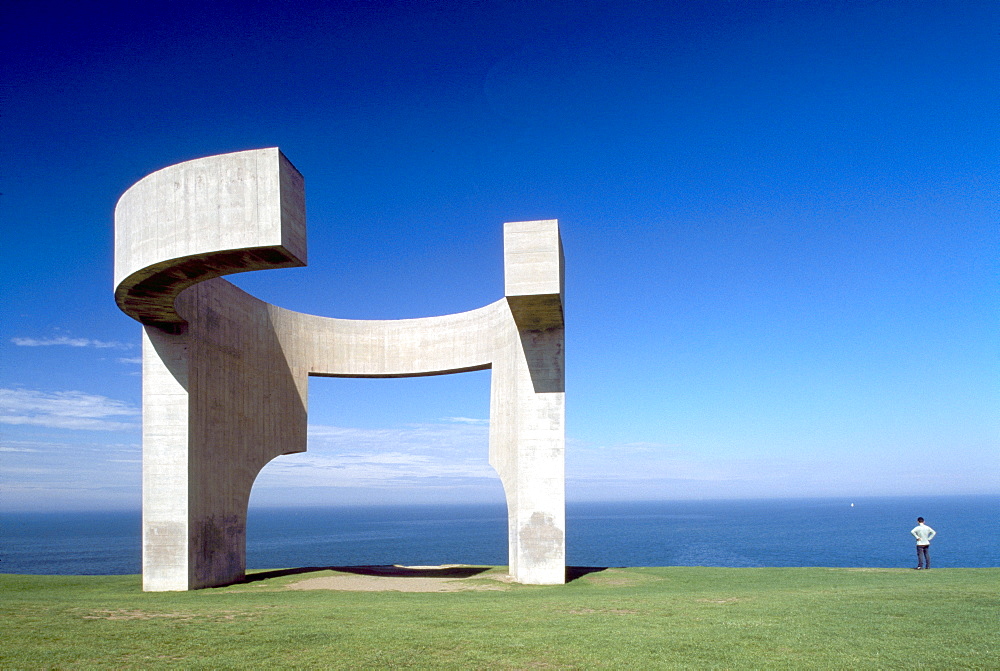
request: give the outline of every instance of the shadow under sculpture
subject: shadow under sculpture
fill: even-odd
[[[143,178],[122,195],[115,210],[115,297],[120,308],[143,325],[143,589],[149,591],[186,590],[235,583],[245,578],[246,518],[251,486],[263,466],[276,456],[306,451],[308,376],[407,377],[491,369],[489,461],[501,478],[507,500],[510,573],[515,582],[556,585],[565,582],[563,253],[556,220],[504,224],[505,298],[477,310],[445,316],[402,320],[344,320],[297,313],[260,301],[220,277],[231,273],[306,265],[304,179],[276,147],[208,157],[166,167]]]

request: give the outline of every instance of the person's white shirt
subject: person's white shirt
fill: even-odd
[[[924,523],[921,523],[911,530],[911,534],[917,539],[917,545],[929,545],[931,540],[937,533],[930,527]]]

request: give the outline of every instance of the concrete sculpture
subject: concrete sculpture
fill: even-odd
[[[481,308],[448,316],[388,321],[343,320],[296,313],[258,300],[220,277],[226,274],[306,265],[304,181],[301,175],[276,147],[209,157],[174,165],[148,175],[123,194],[115,210],[115,297],[120,308],[143,325],[143,588],[148,591],[185,590],[236,583],[245,577],[246,516],[251,487],[261,468],[276,456],[306,451],[307,376],[406,377],[491,369],[489,461],[499,475],[507,498],[510,572],[515,582],[556,585],[565,582],[563,254],[556,220],[504,224],[505,298]]]

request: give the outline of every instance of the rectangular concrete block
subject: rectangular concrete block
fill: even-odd
[[[509,222],[504,225],[505,296],[552,295],[563,295],[563,255],[557,220],[543,220],[526,222]]]

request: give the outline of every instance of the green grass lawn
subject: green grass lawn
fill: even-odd
[[[677,568],[614,568],[587,573],[562,586],[524,586],[496,581],[504,569],[491,569],[462,582],[489,590],[421,593],[291,590],[288,584],[335,573],[331,571],[276,576],[228,587],[189,592],[142,593],[138,576],[46,576],[0,575],[0,668],[328,668],[444,668],[521,669],[572,668],[901,669],[1000,669],[1000,569],[941,569]]]

